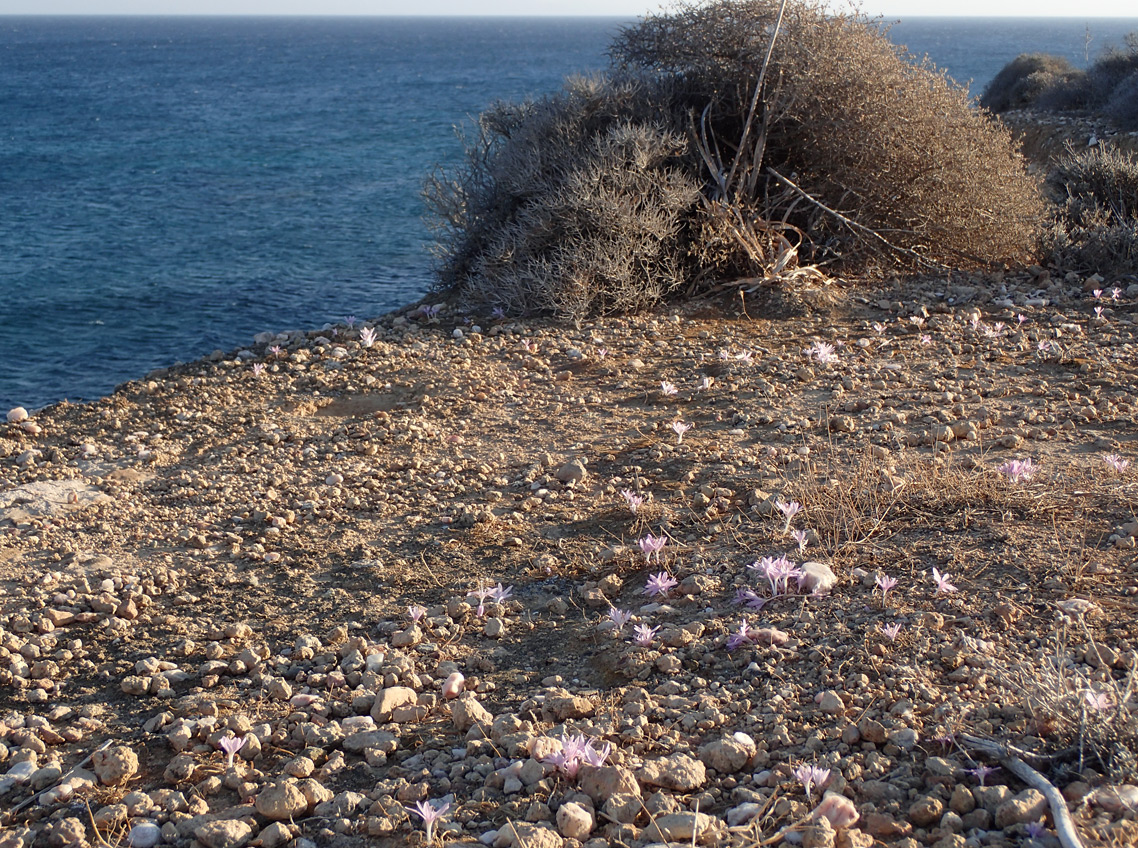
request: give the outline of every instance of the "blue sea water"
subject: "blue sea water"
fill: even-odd
[[[247,343],[256,332],[320,326],[351,314],[369,318],[419,297],[430,284],[430,235],[422,219],[420,184],[434,166],[458,162],[462,147],[452,128],[497,100],[516,100],[557,90],[566,75],[604,68],[608,43],[624,19],[254,18],[0,17],[0,412],[17,404],[35,408],[65,398],[90,400],[151,369]],[[1066,54],[1077,66],[1138,26],[1138,20],[908,19],[895,24],[890,37],[929,57],[976,91],[1020,51]]]

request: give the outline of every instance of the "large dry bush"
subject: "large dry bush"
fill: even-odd
[[[700,196],[700,185],[682,159],[688,143],[682,134],[668,124],[667,91],[650,80],[627,78],[620,81],[571,79],[560,95],[524,105],[501,104],[480,116],[475,137],[467,141],[468,165],[456,178],[437,175],[427,184],[426,198],[442,229],[440,281],[444,289],[461,291],[469,303],[515,313],[551,312],[578,317],[593,311],[627,311],[654,303],[685,280],[682,243]]]
[[[431,180],[426,197],[442,225],[440,287],[512,311],[555,311],[574,316],[634,307],[653,301],[686,282],[698,286],[738,277],[776,278],[807,262],[860,271],[942,265],[970,267],[1028,259],[1042,210],[1039,194],[1005,128],[970,107],[966,92],[930,67],[914,62],[867,22],[828,14],[821,5],[797,0],[781,8],[778,0],[684,4],[627,29],[613,42],[610,75],[587,83],[573,82],[559,95],[522,106],[501,106],[482,116],[463,170]]]
[[[1053,223],[1044,233],[1044,251],[1056,267],[1086,273],[1097,272],[1110,279],[1134,273],[1138,266],[1138,155],[1100,146],[1077,153],[1069,153],[1060,160],[1048,178],[1049,185],[1060,204]]]

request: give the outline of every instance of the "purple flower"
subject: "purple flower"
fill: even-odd
[[[825,342],[819,341],[815,341],[812,346],[804,351],[808,357],[815,359],[819,364],[828,365],[837,361],[834,346]]]
[[[489,590],[486,596],[495,601],[496,603],[501,604],[508,600],[513,594],[513,587],[505,587],[499,582],[496,586]]]
[[[714,383],[714,378],[705,374],[702,378],[699,388],[706,391],[712,387]]]
[[[1101,318],[1105,307],[1099,306],[1095,306],[1094,311],[1097,318]]]
[[[658,537],[648,534],[638,541],[638,545],[645,556],[647,562],[651,562],[653,555],[655,555],[658,563],[660,552],[667,543],[667,537],[663,536]]]
[[[1122,458],[1120,455],[1111,453],[1103,456],[1104,462],[1114,470],[1119,475],[1124,474],[1130,464],[1129,460]]]
[[[684,434],[692,429],[694,425],[689,423],[678,420],[672,423],[671,427],[677,435],[677,443],[682,443],[682,441]]]
[[[609,618],[615,625],[617,632],[621,631],[625,625],[629,623],[633,615],[631,611],[620,610],[614,606],[610,606],[609,613]]]
[[[1006,476],[1014,483],[1019,483],[1025,481],[1030,481],[1037,469],[1030,458],[1022,460],[1010,460],[999,466],[997,470]]]
[[[1120,288],[1114,286],[1111,290],[1111,299],[1117,302],[1120,298],[1122,293]]]
[[[630,490],[626,489],[621,491],[621,495],[625,500],[631,513],[636,515],[640,506],[644,504],[644,498],[640,495],[633,492]]]
[[[413,622],[417,623],[423,619],[427,611],[425,607],[418,605],[410,605],[407,610],[409,616]]]
[[[965,770],[968,773],[976,777],[981,787],[985,785],[986,778],[993,773],[999,770],[999,767],[988,766],[984,765],[979,765],[974,768]]]
[[[227,769],[233,768],[235,755],[245,746],[248,737],[244,736],[239,738],[235,737],[224,737],[219,740],[219,745],[227,753]]]
[[[737,590],[734,600],[736,604],[745,604],[749,607],[760,611],[767,603],[771,599],[760,596],[751,589],[743,589],[741,588]]]
[[[800,552],[804,551],[807,546],[809,539],[809,533],[805,530],[800,530],[796,529],[791,531],[790,535],[798,545],[799,551]]]
[[[633,642],[638,646],[643,647],[650,647],[653,643],[655,636],[659,629],[659,626],[651,627],[645,624],[635,625]]]
[[[752,643],[749,627],[746,618],[743,617],[739,630],[731,635],[728,639],[727,644],[727,648],[729,652],[735,650],[742,645]]]
[[[500,306],[495,306],[491,312],[491,318],[497,320],[504,319],[506,316],[505,310]]]
[[[775,506],[784,516],[786,523],[784,528],[784,532],[789,532],[791,521],[804,508],[796,501],[792,501],[788,503],[784,502],[780,499],[776,499]]]
[[[255,376],[260,377],[264,373],[265,367],[264,363],[257,362],[252,365],[252,371]]]
[[[575,779],[582,764],[598,768],[603,767],[611,753],[612,745],[606,742],[600,749],[594,748],[592,740],[582,735],[567,736],[563,734],[561,749],[543,758],[543,762],[552,763],[570,779]]]
[[[876,587],[880,589],[882,593],[882,601],[884,605],[887,594],[899,583],[897,579],[887,575],[882,574],[878,574],[876,578]]]
[[[788,579],[801,577],[803,572],[791,561],[784,555],[777,557],[763,557],[758,561],[747,566],[749,569],[757,571],[767,579],[771,588],[771,596],[776,597],[787,594],[789,590]]]
[[[345,317],[344,321],[348,328],[352,329],[357,321],[358,320],[355,315],[350,315]]]
[[[895,642],[901,629],[901,625],[899,622],[895,622],[888,625],[881,625],[880,630],[891,642]]]
[[[657,596],[666,597],[668,593],[678,585],[678,581],[666,571],[662,571],[652,575],[648,578],[646,586],[643,592],[650,596]]]
[[[661,392],[666,396],[671,396],[677,394],[678,390],[674,384],[666,380],[661,382]]]
[[[957,587],[950,582],[951,575],[946,573],[942,575],[935,566],[932,570],[932,577],[936,586],[936,594],[938,595],[954,593],[958,591]]]
[[[422,820],[426,835],[426,841],[430,843],[434,842],[434,832],[437,821],[449,811],[451,802],[444,802],[436,808],[430,801],[420,801],[413,807],[404,808],[409,812],[418,815]]]
[[[794,775],[803,787],[808,797],[811,798],[814,787],[821,789],[827,785],[830,779],[831,773],[830,769],[824,769],[812,764],[802,764],[793,771]]]
[[[377,337],[377,333],[373,328],[364,326],[360,332],[360,340],[365,348],[371,348],[374,344]]]
[[[1033,821],[1025,825],[1025,831],[1029,838],[1034,839],[1040,838],[1046,831],[1044,823],[1040,821]]]
[[[283,351],[280,345],[274,345],[269,348],[269,352],[275,357],[282,357]]]

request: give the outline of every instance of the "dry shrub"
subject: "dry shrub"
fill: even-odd
[[[1061,202],[1054,220],[1044,235],[1044,251],[1057,268],[1085,273],[1096,272],[1110,278],[1131,274],[1138,268],[1138,155],[1101,146],[1078,153],[1069,153],[1060,160],[1048,178],[1049,187]]]
[[[1125,130],[1138,129],[1138,31],[1125,36],[1124,48],[1107,48],[1095,61],[1088,71],[1077,70],[1064,58],[1047,54],[1022,54],[1003,68],[986,88],[980,104],[998,113],[1014,109],[1031,108],[1054,112],[1091,110]]]
[[[781,18],[779,0],[704,3],[685,3],[627,29],[613,42],[611,75],[590,82],[572,81],[561,94],[522,106],[501,106],[482,116],[463,171],[429,181],[426,200],[442,225],[439,284],[471,301],[517,312],[551,311],[573,316],[643,307],[690,281],[697,288],[740,277],[785,278],[800,263],[833,264],[848,272],[934,266],[971,267],[1029,259],[1043,205],[1005,128],[970,107],[966,92],[933,68],[914,61],[863,20],[831,15],[811,0],[789,2]]]
[[[1045,95],[1053,97],[1057,91],[1072,90],[1086,79],[1086,73],[1073,67],[1066,58],[1047,54],[1036,53],[1020,55],[1004,66],[985,88],[980,100],[982,106],[996,113],[1035,106]],[[1078,108],[1078,102],[1067,107],[1054,108]]]
[[[1039,654],[1002,668],[999,674],[1000,682],[1011,690],[1011,696],[1021,701],[1034,724],[1034,734],[1046,743],[1048,751],[1058,752],[1052,763],[1053,770],[1061,763],[1080,773],[1087,765],[1101,770],[1115,783],[1128,783],[1138,779],[1138,668],[1110,670],[1104,666],[1102,649],[1092,636],[1085,623],[1080,620],[1076,625],[1086,639],[1086,651],[1071,647],[1075,635],[1060,627]]]
[[[520,106],[503,104],[480,116],[477,137],[468,144],[468,166],[455,181],[438,174],[428,183],[426,197],[443,229],[440,281],[444,288],[461,291],[469,303],[515,314],[550,312],[577,317],[590,313],[631,310],[652,304],[684,281],[681,248],[685,226],[699,200],[699,185],[679,163],[686,145],[683,136],[658,121],[669,114],[660,101],[668,94],[650,81],[627,78],[621,81],[572,79],[558,96]]]

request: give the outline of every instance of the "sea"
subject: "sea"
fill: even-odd
[[[0,414],[18,404],[33,410],[64,399],[92,400],[153,369],[250,343],[256,332],[319,328],[328,323],[375,317],[425,295],[432,284],[432,236],[419,194],[425,177],[462,160],[461,129],[489,105],[556,92],[566,76],[603,70],[611,38],[634,20],[602,18],[0,17]],[[1042,52],[1064,55],[1079,67],[1138,27],[1138,19],[915,18],[884,22],[893,40],[929,58],[976,94],[1017,53]]]

